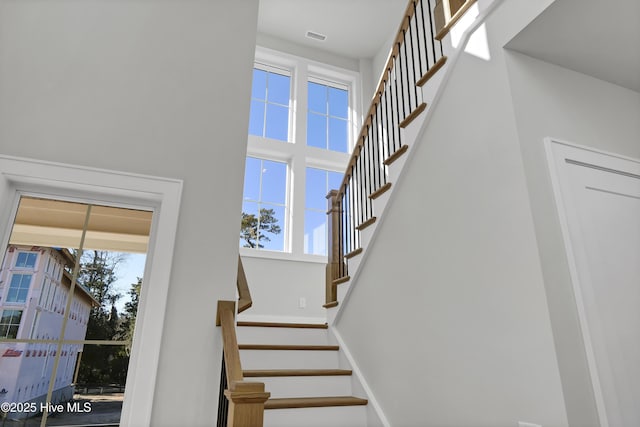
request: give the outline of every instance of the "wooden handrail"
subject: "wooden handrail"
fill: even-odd
[[[236,333],[235,316],[235,301],[218,301],[218,307],[216,317],[216,325],[221,327],[222,333],[223,350],[228,388],[224,393],[229,402],[227,422],[227,427],[263,427],[264,404],[271,395],[265,389],[264,383],[244,381]]]
[[[343,178],[337,191],[328,195],[329,260],[326,271],[326,307],[336,307],[337,285],[349,279],[348,261],[362,252],[360,232],[367,226],[373,224],[376,220],[372,201],[390,188],[388,167],[410,148],[403,142],[405,135],[403,129],[428,109],[422,88],[446,62],[442,44],[435,36],[434,15],[432,11],[432,0],[409,0],[405,10],[367,113],[363,118],[363,124],[357,138]],[[468,4],[477,0],[443,0],[446,4],[446,16],[452,20],[462,15]],[[457,2],[450,10],[450,2]]]
[[[238,305],[238,313],[241,313],[252,306],[252,300],[247,280],[242,262],[240,255],[238,257],[237,287],[239,296]]]
[[[370,106],[353,150],[343,179],[339,188],[339,197],[343,196],[343,190],[351,177],[350,172],[355,164],[364,146],[369,127],[372,123],[372,119],[379,104],[385,85],[389,78],[389,73],[393,68],[393,63],[400,50],[400,44],[403,39],[403,31],[409,27],[410,23],[410,19],[414,16],[415,10],[414,6],[421,0],[409,0],[400,25],[395,37],[393,47],[389,54],[382,74],[371,102]]]

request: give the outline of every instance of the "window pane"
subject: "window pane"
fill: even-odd
[[[260,196],[259,192],[261,169],[261,161],[262,160],[250,157],[246,157],[243,197],[244,200],[251,200],[258,201]]]
[[[290,78],[291,77],[273,73],[269,73],[268,77],[267,98],[270,103],[275,103],[282,104],[288,106],[290,97]]]
[[[322,116],[317,114],[312,113],[308,113],[307,132],[307,145],[324,149],[328,148],[326,140],[327,136],[326,121],[326,116]]]
[[[345,90],[330,87],[328,88],[329,94],[329,115],[338,117],[346,119],[348,118],[348,92]]]
[[[251,103],[250,115],[249,124],[249,134],[259,136],[263,136],[264,118],[265,106],[264,102],[252,100]]]
[[[289,111],[288,107],[284,107],[272,104],[267,104],[265,137],[284,141],[288,141],[288,129]]]
[[[345,120],[333,118],[329,118],[329,149],[335,151],[343,152],[347,153],[347,121]]]
[[[18,254],[15,266],[18,268],[34,268],[37,256],[37,254],[30,252],[20,252]]]
[[[284,236],[285,212],[285,208],[280,206],[261,205],[260,213],[259,242],[261,248],[269,250],[280,251],[284,251]]]
[[[252,98],[262,100],[266,100],[266,80],[267,72],[262,70],[254,69],[253,71],[252,94]]]
[[[308,110],[316,112],[323,114],[327,114],[327,90],[326,86],[311,82],[308,82]]]
[[[339,190],[340,185],[342,182],[344,175],[344,173],[334,172],[330,171],[329,174],[329,190]]]
[[[32,274],[14,274],[11,279],[6,301],[16,303],[22,303],[26,301],[27,296],[31,280]]]
[[[244,247],[253,248],[257,247],[258,227],[258,207],[258,203],[245,201],[243,204],[241,220],[240,241],[240,247]]]
[[[17,338],[17,335],[22,315],[22,310],[4,310],[0,318],[0,338],[4,338],[13,339]]]
[[[306,197],[305,206],[308,209],[313,209],[326,210],[327,206],[326,193],[327,195],[327,171],[313,168],[306,168],[306,188],[305,193]]]
[[[262,192],[260,201],[281,204],[286,204],[286,186],[287,182],[286,178],[287,172],[287,167],[286,163],[277,162],[273,161],[263,160],[262,165]]]
[[[306,254],[326,255],[326,223],[327,215],[321,212],[310,211],[306,210],[305,215],[304,250]]]

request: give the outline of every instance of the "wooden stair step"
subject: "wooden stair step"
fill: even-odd
[[[442,56],[418,81],[416,85],[421,87],[422,86],[434,75],[443,67],[447,60],[447,56]]]
[[[426,109],[427,105],[427,104],[423,102],[412,111],[399,125],[400,128],[405,128],[414,120]]]
[[[241,344],[238,346],[240,350],[291,350],[314,351],[335,351],[339,350],[339,346],[335,345],[301,345],[287,344],[283,345],[261,344]]]
[[[312,376],[351,376],[353,371],[345,369],[272,369],[270,370],[247,370],[243,371],[244,377],[289,377]]]
[[[403,155],[408,149],[408,145],[403,145],[386,159],[382,162],[388,166],[391,164]]]
[[[267,322],[245,321],[238,321],[236,326],[249,327],[265,327],[288,328],[299,328],[322,329],[328,329],[328,325],[326,323],[322,324],[292,323]]]
[[[334,397],[317,397],[295,398],[281,398],[269,399],[266,401],[264,406],[265,410],[274,409],[297,408],[325,407],[342,406],[350,406],[367,405],[368,400],[351,396],[336,396]]]
[[[382,186],[377,190],[368,196],[370,199],[375,200],[391,188],[392,184],[390,183],[386,183],[386,184]]]

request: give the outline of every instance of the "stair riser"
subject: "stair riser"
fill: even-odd
[[[246,370],[269,369],[333,369],[338,368],[338,355],[337,351],[293,350],[240,350],[242,368]]]
[[[313,376],[311,377],[252,377],[250,381],[264,382],[266,391],[271,392],[271,398],[300,397],[346,396],[351,394],[351,376]]]
[[[326,329],[283,328],[259,327],[252,327],[245,326],[237,328],[237,335],[239,344],[282,344],[323,345],[328,343],[328,333]]]
[[[367,425],[365,406],[345,406],[343,407],[309,408],[291,409],[280,409],[266,410],[264,416],[264,427],[350,427],[363,426]]]

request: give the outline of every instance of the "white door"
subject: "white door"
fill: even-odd
[[[552,163],[552,176],[555,172],[556,195],[564,227],[565,237],[583,331],[602,425],[613,427],[640,426],[640,161],[555,142],[549,141],[548,146]]]

